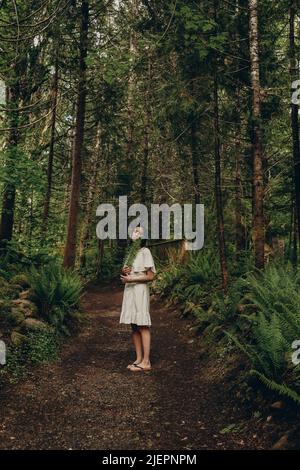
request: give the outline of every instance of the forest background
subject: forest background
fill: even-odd
[[[55,356],[62,335],[70,334],[83,320],[78,308],[83,283],[87,280],[109,281],[119,273],[125,247],[120,241],[99,241],[96,236],[96,208],[102,202],[117,204],[119,196],[127,195],[129,203],[205,204],[205,248],[199,252],[188,255],[178,248],[153,248],[159,271],[152,291],[181,306],[183,314],[195,316],[198,330],[212,342],[219,337],[223,348],[241,348],[248,358],[250,373],[273,390],[299,404],[299,370],[291,360],[292,344],[300,335],[300,272],[298,266],[300,231],[300,156],[298,103],[292,103],[292,83],[299,78],[299,40],[300,36],[299,1],[243,0],[186,1],[176,0],[115,0],[19,1],[1,0],[0,5],[0,66],[2,101],[0,112],[1,270],[0,330],[9,347],[9,363],[2,376],[16,376],[26,361],[43,361]]]

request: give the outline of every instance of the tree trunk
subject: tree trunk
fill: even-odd
[[[89,23],[89,0],[82,0],[81,7],[80,49],[80,59],[79,72],[78,91],[76,117],[75,139],[72,162],[72,169],[71,190],[68,220],[67,236],[64,254],[64,267],[74,267],[76,256],[76,245],[80,192],[80,186],[82,163],[82,152],[84,137],[84,131],[87,89],[86,88],[86,66],[87,46]]]
[[[136,32],[132,26],[130,31],[129,44],[129,68],[127,92],[126,122],[127,122],[126,136],[125,155],[124,161],[119,166],[119,174],[120,180],[118,184],[122,195],[130,193],[127,182],[122,181],[122,176],[130,174],[134,159],[135,147],[135,120],[136,115],[134,98],[137,92],[137,76],[135,70],[135,62],[137,55],[137,43]],[[134,22],[138,15],[138,4],[137,0],[130,0],[128,7],[128,14],[130,25]],[[123,240],[118,239],[117,243],[121,246],[123,245]]]
[[[53,78],[52,93],[51,108],[52,106],[51,125],[51,129],[50,144],[48,160],[47,177],[47,185],[45,198],[44,202],[43,219],[42,232],[44,235],[47,231],[47,227],[49,215],[50,203],[52,188],[53,165],[55,140],[56,124],[57,109],[58,85],[59,78],[58,75],[58,61],[56,58],[55,65],[55,69]]]
[[[147,80],[145,98],[145,116],[144,137],[143,154],[142,171],[141,184],[140,203],[145,204],[147,200],[148,166],[149,157],[150,141],[150,136],[151,114],[150,96],[151,76],[151,66],[150,57],[148,57],[147,72]]]
[[[297,217],[296,208],[294,204],[293,211],[293,222],[292,226],[293,238],[293,244],[292,261],[294,265],[297,265],[298,257],[298,228]]]
[[[299,135],[298,104],[292,103],[291,106],[291,122],[293,146],[294,189],[295,199],[295,206],[296,219],[294,222],[297,227],[297,235],[299,243],[300,241],[300,150]],[[295,22],[296,8],[295,1],[293,0],[290,7],[290,32],[289,36],[290,44],[290,69],[291,83],[298,78],[297,60],[296,56],[295,39]]]
[[[193,172],[194,194],[194,198],[195,204],[200,204],[200,190],[199,185],[198,162],[199,160],[198,155],[197,134],[197,128],[194,118],[191,124],[191,146],[192,166]]]
[[[100,239],[98,241],[98,245],[97,262],[97,266],[96,277],[98,278],[100,274],[102,266],[103,257],[104,253],[104,241]],[[109,242],[110,244],[112,240],[109,240]]]
[[[190,135],[191,142],[190,146],[192,162],[193,188],[194,198],[195,204],[200,204],[200,199],[199,174],[198,170],[199,162],[199,143],[198,141],[199,137],[197,133],[199,128],[199,114],[195,106],[191,114]],[[191,79],[191,90],[190,92],[194,100],[197,96],[197,101],[199,92],[195,84],[199,79],[199,70],[194,68],[193,69]]]
[[[250,43],[251,86],[252,90],[252,100],[253,140],[252,144],[253,162],[253,192],[252,196],[253,200],[253,210],[252,237],[254,246],[255,260],[256,267],[260,269],[264,267],[264,250],[265,238],[264,215],[264,192],[263,169],[263,151],[262,144],[261,115],[260,77],[259,68],[258,24],[257,0],[249,0],[249,21]]]
[[[222,191],[221,163],[220,142],[219,108],[218,87],[218,69],[217,56],[215,56],[213,89],[214,103],[214,149],[215,171],[215,192],[217,223],[217,230],[219,246],[219,251],[221,270],[223,288],[226,293],[228,287],[228,273],[226,251],[223,208]],[[218,1],[214,0],[214,20],[217,25],[217,21]]]
[[[241,167],[241,156],[239,152],[241,147],[238,147],[237,150],[235,166],[235,202],[236,200],[235,207],[235,227],[236,231],[235,235],[236,243],[236,248],[237,254],[245,249],[245,228],[242,222],[242,213],[243,209],[242,204],[242,190]]]
[[[8,111],[7,121],[10,128],[7,143],[7,149],[6,172],[7,182],[4,187],[1,218],[0,229],[0,239],[2,247],[5,249],[7,242],[11,240],[13,235],[14,215],[16,191],[15,183],[13,179],[15,162],[17,156],[19,135],[18,127],[19,115],[18,111],[20,90],[18,80],[7,88],[6,95],[7,108],[13,111]]]
[[[221,170],[220,138],[219,119],[218,85],[217,74],[217,67],[216,67],[214,79],[214,146],[215,168],[215,195],[216,201],[217,223],[217,228],[219,247],[220,261],[222,278],[223,288],[226,292],[228,287],[228,274],[225,242],[224,223],[223,208],[222,193]]]
[[[236,251],[237,255],[243,250],[245,249],[245,228],[242,222],[243,207],[242,204],[243,191],[242,178],[242,166],[243,160],[241,152],[242,152],[241,139],[241,133],[242,129],[240,115],[240,97],[239,95],[240,91],[238,87],[237,94],[237,107],[238,119],[235,140],[235,233]]]
[[[136,39],[133,31],[131,31],[130,35],[129,52],[130,56],[129,60],[131,65],[129,73],[128,86],[127,111],[127,117],[128,125],[127,134],[126,157],[126,161],[130,161],[132,157],[133,152],[134,138],[134,119],[135,115],[134,110],[134,104],[133,100],[135,92],[135,76],[133,64],[136,53],[137,53],[136,48]]]
[[[242,173],[243,165],[243,159],[242,132],[242,124],[241,93],[241,85],[239,79],[237,80],[236,95],[236,111],[237,117],[235,137],[235,235],[236,257],[238,257],[241,251],[245,249],[246,239],[246,228],[242,221],[243,213],[243,203],[242,205],[243,191]],[[238,47],[241,47],[240,30],[241,32],[240,15],[241,15],[240,0],[236,0],[235,5],[235,10],[237,22],[237,26],[234,37]],[[240,58],[236,57],[236,68],[238,71],[242,67]]]
[[[86,251],[90,237],[90,227],[92,222],[94,203],[95,193],[96,195],[98,171],[99,156],[101,149],[101,129],[99,124],[98,126],[96,136],[95,149],[89,170],[89,173],[91,176],[88,187],[87,196],[85,215],[82,225],[82,235],[80,245],[80,264],[81,268],[85,267],[86,263]]]

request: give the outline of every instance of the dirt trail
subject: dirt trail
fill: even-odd
[[[0,449],[228,449],[255,449],[269,448],[268,433],[257,434],[256,425],[230,391],[222,369],[222,363],[214,364],[208,361],[199,341],[189,330],[187,322],[179,319],[178,313],[155,301],[152,305],[153,339],[152,371],[148,373],[132,373],[126,370],[129,358],[133,358],[129,331],[118,324],[122,291],[120,287],[91,287],[83,299],[83,306],[90,316],[90,322],[77,337],[66,342],[59,361],[35,369],[26,380],[2,390],[0,394]],[[223,429],[234,423],[236,432],[220,433]]]

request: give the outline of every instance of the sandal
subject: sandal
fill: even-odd
[[[147,367],[141,367],[140,365],[136,364],[132,364],[133,367],[130,367],[129,370],[133,372],[148,371],[152,370],[151,369],[151,366]]]
[[[139,363],[134,362],[134,363],[128,365],[127,368],[128,369],[129,369],[133,366],[137,366]]]

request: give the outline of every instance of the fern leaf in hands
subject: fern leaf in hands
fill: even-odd
[[[123,267],[128,266],[128,267],[132,267],[134,261],[137,255],[137,254],[141,247],[141,239],[136,240],[132,241],[130,245],[126,251],[123,263]]]

